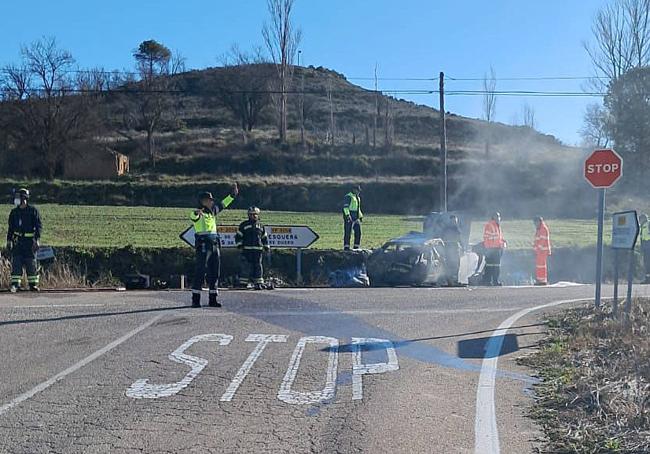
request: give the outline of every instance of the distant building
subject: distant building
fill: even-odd
[[[71,156],[66,159],[64,169],[64,178],[75,179],[109,179],[124,175],[129,173],[129,157],[109,148],[97,148],[89,150],[82,155]]]

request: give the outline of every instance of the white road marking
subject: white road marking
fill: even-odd
[[[286,403],[293,404],[311,404],[329,401],[333,398],[336,392],[336,384],[338,360],[338,349],[339,343],[336,338],[320,336],[308,336],[300,339],[292,355],[288,369],[281,384],[278,394],[278,399]],[[325,387],[321,391],[300,392],[292,390],[292,387],[298,372],[301,359],[307,343],[326,344],[330,346],[328,357],[328,362]]]
[[[353,384],[353,400],[361,400],[363,397],[363,391],[362,376],[368,374],[377,374],[391,371],[395,371],[399,369],[397,357],[393,344],[390,340],[373,338],[352,338],[353,350],[354,357],[352,382]],[[369,345],[367,344],[378,345],[382,345],[386,351],[388,359],[387,363],[362,364],[362,356],[361,345]]]
[[[33,397],[37,394],[45,390],[54,384],[87,365],[96,359],[107,353],[120,345],[139,333],[151,326],[167,314],[160,314],[139,326],[138,327],[93,353],[61,372],[55,375],[49,379],[39,384],[30,390],[18,396],[0,407],[0,415],[1,415],[25,401]]]
[[[216,342],[222,346],[228,345],[232,341],[233,336],[222,334],[205,334],[195,336],[187,341],[169,355],[169,359],[180,364],[186,364],[192,368],[181,381],[173,383],[152,385],[148,383],[148,379],[140,379],[133,383],[126,392],[126,396],[136,399],[154,399],[171,396],[176,394],[189,385],[204,368],[209,362],[205,359],[183,353],[194,344],[201,341]]]
[[[231,401],[242,383],[250,371],[256,361],[269,343],[274,342],[283,343],[287,341],[288,337],[287,335],[250,334],[246,339],[246,342],[258,342],[257,346],[256,346],[237,373],[230,384],[225,393],[221,396],[220,401],[225,402]]]
[[[235,316],[258,317],[276,316],[281,317],[290,317],[297,316],[301,317],[324,316],[355,315],[409,315],[432,314],[456,314],[497,313],[504,313],[513,312],[522,308],[520,307],[512,307],[508,308],[499,308],[451,309],[447,310],[437,309],[389,310],[342,310],[306,311],[274,311],[228,312],[215,311],[209,310],[203,311],[183,312],[183,315],[193,317],[218,317]]]
[[[500,449],[495,407],[495,379],[497,370],[498,360],[506,333],[517,320],[535,311],[560,305],[588,301],[590,299],[573,299],[554,302],[521,310],[504,321],[493,333],[487,343],[485,356],[482,362],[476,397],[475,434],[475,454],[500,454]]]

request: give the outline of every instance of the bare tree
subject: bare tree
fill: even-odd
[[[270,97],[268,91],[269,81],[273,75],[269,72],[273,71],[260,48],[256,48],[250,52],[242,51],[237,45],[233,45],[230,50],[222,59],[224,67],[218,90],[221,101],[239,120],[245,144],[249,134],[258,123],[261,113],[270,104]]]
[[[391,150],[393,144],[394,138],[394,120],[393,103],[391,97],[385,97],[384,108],[384,145],[387,150]]]
[[[534,107],[525,101],[522,107],[522,125],[531,129],[536,129],[536,115]]]
[[[286,142],[287,136],[287,94],[293,74],[293,64],[301,37],[301,29],[294,29],[291,16],[295,0],[267,0],[267,6],[271,21],[263,26],[262,33],[265,43],[277,70],[277,89],[278,93],[276,105],[279,118],[278,129],[281,142]]]
[[[494,121],[496,110],[496,91],[497,83],[496,74],[494,69],[491,65],[489,73],[484,74],[483,83],[483,118],[486,122],[485,135],[485,155],[489,157],[490,150],[492,131],[491,123]]]
[[[330,145],[333,146],[335,145],[335,138],[336,134],[335,125],[334,109],[333,94],[332,81],[331,76],[328,80],[326,91],[329,109],[329,118],[328,137]]]
[[[9,104],[6,127],[10,136],[6,143],[10,142],[22,150],[23,157],[33,152],[31,163],[29,158],[20,160],[26,164],[37,163],[36,172],[50,178],[62,174],[67,153],[76,144],[91,137],[97,130],[95,103],[102,87],[96,84],[91,87],[72,77],[75,72],[73,56],[67,51],[59,48],[54,37],[45,37],[21,48],[22,64],[5,67],[2,88],[4,98]]]
[[[155,145],[155,134],[169,118],[173,113],[173,106],[171,92],[175,89],[177,81],[172,77],[185,70],[185,60],[179,53],[173,53],[165,46],[154,40],[148,40],[142,42],[137,49],[133,52],[139,76],[139,81],[127,81],[125,85],[128,95],[124,100],[123,125],[128,129],[145,130],[146,136],[147,156],[152,167],[155,167],[157,155]],[[127,131],[121,134],[131,138]]]
[[[374,150],[376,147],[376,140],[378,123],[378,119],[380,115],[380,111],[379,98],[380,96],[378,82],[378,65],[376,62],[374,70],[374,96],[375,106],[373,119],[373,123],[372,146]]]
[[[580,131],[581,136],[583,140],[583,144],[587,147],[594,148],[600,148],[609,146],[610,140],[610,133],[609,114],[604,107],[596,103],[587,106],[584,118],[584,124]]]
[[[650,0],[615,0],[599,10],[592,25],[593,43],[582,43],[591,60],[597,77],[592,81],[596,87],[602,89],[607,87],[610,81],[615,81],[632,68],[644,66],[650,64]]]

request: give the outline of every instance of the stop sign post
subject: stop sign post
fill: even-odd
[[[603,250],[603,233],[605,206],[605,199],[606,189],[612,186],[621,178],[623,170],[623,161],[620,155],[611,149],[600,149],[595,151],[585,160],[584,171],[584,177],[594,188],[598,189],[598,223],[597,256],[596,283],[595,304],[597,308],[600,307],[601,297]]]

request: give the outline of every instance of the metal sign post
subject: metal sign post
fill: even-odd
[[[613,314],[617,317],[618,309],[618,298],[619,250],[629,250],[629,256],[628,279],[627,296],[625,310],[626,314],[630,314],[631,308],[632,291],[635,263],[634,249],[639,235],[640,228],[636,211],[632,210],[628,211],[614,213],[612,219],[613,223],[612,228],[612,247],[616,252],[615,274],[614,299]]]
[[[596,278],[595,303],[595,308],[600,308],[601,302],[602,276],[603,266],[603,240],[604,220],[606,189],[600,188],[598,196],[598,216],[597,251]]]

